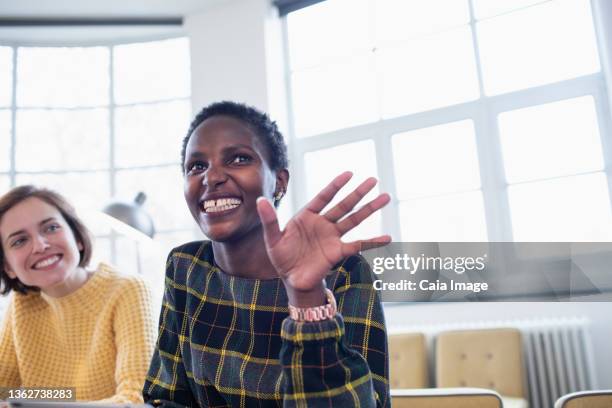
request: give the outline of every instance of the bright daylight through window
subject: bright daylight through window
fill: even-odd
[[[99,210],[114,197],[130,202],[140,190],[148,196],[144,207],[152,216],[157,231],[155,239],[166,254],[167,247],[194,239],[192,223],[184,202],[174,198],[182,196],[182,179],[179,163],[179,147],[191,117],[191,97],[189,43],[186,38],[105,46],[60,47],[0,46],[0,194],[12,186],[30,183],[49,187],[63,194],[81,210]],[[110,231],[104,226],[89,224],[96,236],[95,248],[99,259],[112,260],[122,270],[134,270],[135,246],[124,244],[122,236],[111,246]]]
[[[395,199],[380,218],[362,227],[375,233],[390,232],[397,241],[575,241],[612,239],[611,186],[609,168],[602,146],[611,145],[608,98],[601,66],[591,1],[579,0],[328,0],[288,14],[285,20],[292,116],[293,163],[304,163],[293,171],[309,180],[307,191],[296,198],[300,205],[339,168],[379,176],[382,191],[390,191]]]

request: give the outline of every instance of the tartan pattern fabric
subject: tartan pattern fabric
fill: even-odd
[[[158,341],[143,391],[145,401],[156,406],[169,407],[300,407],[389,406],[387,341],[382,307],[377,293],[372,287],[372,277],[368,263],[360,256],[349,257],[335,267],[325,280],[337,299],[339,312],[334,319],[318,322],[296,322],[288,317],[287,297],[282,281],[278,278],[265,280],[236,277],[223,273],[214,264],[212,245],[208,240],[185,244],[173,250],[168,257],[165,294],[160,317]]]

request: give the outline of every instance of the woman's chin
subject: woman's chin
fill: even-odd
[[[61,286],[67,279],[67,278],[66,274],[58,274],[54,276],[49,276],[48,278],[36,285],[38,287],[42,290],[53,289]]]
[[[225,242],[232,241],[235,235],[235,230],[231,228],[221,228],[220,225],[212,228],[206,227],[208,228],[201,228],[204,234],[210,240],[216,242]]]

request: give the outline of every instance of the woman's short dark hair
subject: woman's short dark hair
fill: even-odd
[[[73,233],[76,241],[82,245],[82,249],[79,251],[80,257],[79,266],[84,267],[88,265],[91,259],[93,248],[91,237],[89,231],[78,217],[74,208],[62,195],[50,190],[30,185],[25,185],[14,188],[0,198],[0,222],[3,217],[10,209],[29,198],[37,198],[56,208],[61,214],[66,221]],[[36,291],[40,288],[25,285],[16,278],[14,279],[10,278],[4,269],[5,261],[3,248],[0,242],[0,294],[4,295],[8,293],[12,290],[25,294],[29,291]]]
[[[222,101],[206,106],[195,116],[183,141],[181,153],[181,166],[184,170],[186,148],[193,131],[205,120],[214,116],[228,116],[239,120],[251,128],[264,144],[268,150],[270,161],[269,165],[272,170],[276,171],[288,167],[288,162],[287,147],[283,138],[275,122],[271,120],[268,115],[251,106],[239,103],[228,101]]]

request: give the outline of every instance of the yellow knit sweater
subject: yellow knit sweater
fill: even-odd
[[[52,298],[41,293],[17,294],[13,295],[0,329],[0,387],[75,387],[77,400],[96,400],[106,402],[142,402],[141,391],[150,361],[156,337],[151,311],[150,293],[144,283],[138,278],[119,275],[106,265],[100,264],[93,276],[75,292],[62,298]]]

